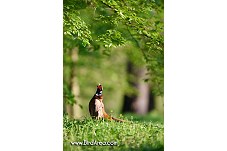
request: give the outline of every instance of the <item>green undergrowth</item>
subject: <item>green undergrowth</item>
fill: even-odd
[[[124,114],[124,118],[125,117],[134,121],[145,122],[159,123],[162,124],[164,123],[164,116],[159,113],[158,113],[154,111],[152,112],[151,112],[145,115],[140,115],[133,113],[128,113]]]
[[[121,123],[113,121],[99,120],[94,120],[90,118],[85,118],[81,120],[70,119],[67,115],[64,115],[63,122],[63,143],[64,151],[83,151],[81,150],[89,151],[93,150],[98,151],[106,151],[110,150],[117,151],[164,151],[164,125],[160,122],[155,122],[149,121],[150,122],[134,121],[133,117],[129,121],[131,122],[125,122]],[[83,144],[88,144],[87,142],[92,143],[89,145],[76,145],[76,142],[80,142]],[[104,146],[108,142],[112,144]],[[98,145],[102,142],[103,146]]]

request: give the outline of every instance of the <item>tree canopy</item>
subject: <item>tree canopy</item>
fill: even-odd
[[[164,33],[163,29],[164,24],[163,17],[163,1],[151,0],[135,0],[137,1],[129,0],[64,0],[63,11],[63,20],[64,52],[77,46],[82,51],[102,51],[107,54],[111,54],[112,48],[129,45],[142,53],[143,57],[139,58],[146,63],[146,64],[149,77],[144,80],[151,83],[153,92],[157,95],[164,95]],[[131,53],[135,53],[132,50]]]

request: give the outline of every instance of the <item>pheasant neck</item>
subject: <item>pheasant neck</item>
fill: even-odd
[[[102,91],[98,91],[97,89],[96,94],[96,96],[101,96],[102,95]]]

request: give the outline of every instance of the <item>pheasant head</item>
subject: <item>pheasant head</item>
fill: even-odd
[[[101,96],[102,95],[103,87],[100,83],[98,86],[97,84],[96,96]]]

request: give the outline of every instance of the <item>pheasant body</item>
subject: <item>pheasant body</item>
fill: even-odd
[[[106,118],[104,119],[114,120],[120,122],[124,122],[124,120],[119,119],[109,116],[105,111],[103,100],[103,96],[102,94],[103,88],[101,84],[100,83],[97,87],[97,88],[96,92],[92,98],[89,103],[89,111],[92,118],[95,119]]]

